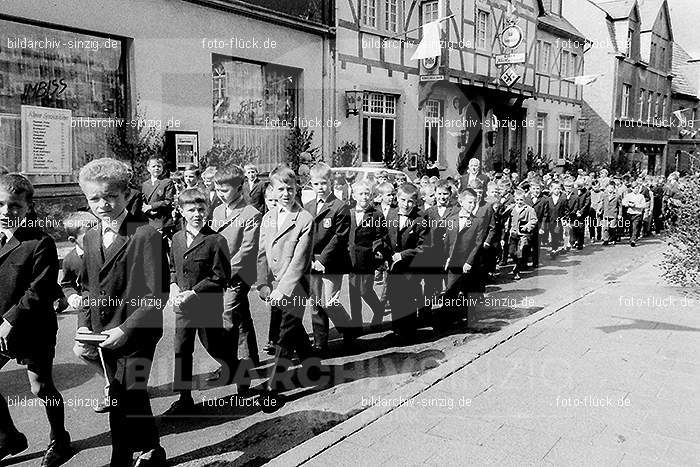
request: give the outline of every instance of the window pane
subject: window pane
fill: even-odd
[[[384,119],[385,127],[385,152],[389,152],[392,148],[395,141],[394,134],[394,127],[395,121],[391,119]]]
[[[369,161],[369,129],[368,122],[369,118],[365,117],[362,124],[362,133],[363,137],[362,142],[362,159],[365,163]]]

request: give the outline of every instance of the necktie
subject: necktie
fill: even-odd
[[[407,220],[407,216],[403,215],[404,214],[399,214],[399,227],[400,229],[404,229],[406,225]]]
[[[363,219],[364,215],[364,210],[360,209],[356,209],[355,211],[356,215],[356,221],[357,225],[360,225]]]
[[[115,235],[116,235],[114,231],[111,227],[107,227],[104,231],[103,236],[103,245],[105,249],[109,248],[113,242],[114,240]]]
[[[7,242],[7,236],[4,232],[0,232],[0,248],[4,247]]]
[[[460,231],[464,229],[466,227],[470,225],[470,216],[459,216],[459,229]]]
[[[317,213],[321,212],[321,211],[323,207],[324,203],[323,199],[319,199],[317,203]]]

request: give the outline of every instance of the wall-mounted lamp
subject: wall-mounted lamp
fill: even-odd
[[[578,132],[585,132],[587,128],[588,120],[588,118],[579,118],[578,121]]]
[[[358,115],[361,108],[362,108],[363,96],[363,91],[357,90],[345,90],[346,104],[346,117],[348,117],[352,114],[353,115]]]

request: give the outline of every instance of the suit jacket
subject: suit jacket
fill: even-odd
[[[224,237],[216,233],[209,227],[205,226],[193,240],[191,245],[187,248],[187,233],[184,229],[174,234],[172,241],[170,269],[170,283],[176,283],[181,291],[192,290],[197,294],[186,307],[180,306],[181,311],[188,314],[205,315],[212,318],[198,323],[202,327],[221,327],[221,318],[223,311],[223,292],[229,283],[231,276],[229,253],[228,246]]]
[[[464,264],[469,264],[473,267],[477,266],[478,255],[481,249],[483,242],[482,237],[483,227],[480,222],[476,222],[473,216],[470,224],[465,226],[461,231],[459,228],[459,210],[452,215],[446,234],[446,244],[448,251],[446,262],[447,269],[457,269],[461,270]]]
[[[142,212],[143,200],[142,193],[136,189],[132,188],[129,188],[129,193],[127,197],[127,204],[126,208],[129,213],[134,216],[138,218],[145,218],[143,211]]]
[[[62,291],[65,297],[69,297],[74,294],[82,295],[82,281],[81,277],[83,266],[83,258],[79,256],[75,248],[67,254],[63,260],[62,269],[62,277],[60,283]]]
[[[484,191],[491,179],[485,174],[481,172],[474,177],[468,172],[461,176],[460,181],[460,192],[464,190],[469,187],[469,183],[472,181],[473,177],[482,181],[484,186]]]
[[[396,253],[400,253],[402,259],[397,263],[390,262],[390,269],[391,273],[399,273],[418,272],[420,269],[420,263],[417,259],[426,247],[430,248],[428,232],[427,221],[417,213],[417,208],[409,213],[407,221],[403,229],[400,229],[400,225],[398,209],[391,209],[388,214],[386,220],[390,250],[386,256],[389,257]]]
[[[551,219],[550,206],[549,199],[542,195],[537,198],[537,201],[533,201],[533,198],[530,196],[526,196],[524,200],[526,204],[530,206],[534,209],[537,216],[538,225],[541,229],[545,226],[549,225]]]
[[[59,266],[56,247],[53,239],[41,230],[27,227],[19,227],[0,251],[0,275],[2,283],[0,287],[0,324],[6,319],[13,327],[8,338],[9,354],[18,357],[37,355],[45,357],[47,352],[53,353],[58,329],[56,315],[53,308],[53,302],[57,296],[57,283]]]
[[[103,249],[101,225],[96,225],[85,234],[82,277],[84,289],[83,296],[88,299],[87,305],[78,316],[78,327],[84,326],[98,333],[118,326],[128,336],[125,347],[115,350],[118,355],[132,354],[142,349],[151,356],[162,333],[163,317],[162,312],[168,297],[169,267],[162,235],[151,226],[127,214],[115,239],[108,249]]]
[[[588,214],[591,204],[590,195],[585,189],[580,193],[573,192],[569,198],[568,197],[567,204],[568,216],[571,221],[577,220],[582,221]],[[576,214],[580,211],[580,215]]]
[[[427,247],[424,247],[420,262],[421,265],[431,269],[439,268],[441,271],[444,267],[445,261],[448,255],[446,239],[448,223],[455,213],[459,212],[459,206],[447,206],[442,216],[440,216],[437,205],[435,205],[425,211],[423,215],[427,223],[429,242]]]
[[[568,203],[565,195],[561,193],[555,204],[554,199],[550,196],[548,199],[548,208],[550,216],[550,225],[552,225],[552,230],[557,233],[561,231],[562,223],[566,218],[568,221]]]
[[[222,204],[221,200],[217,194],[213,191],[206,192],[208,197],[213,193],[213,197],[211,198],[208,206],[207,213],[206,222],[211,223],[213,216],[214,211],[218,206]]]
[[[254,182],[252,189],[250,188],[248,180],[246,178],[243,182],[243,196],[247,204],[251,205],[261,213],[265,213],[266,208],[264,198],[266,183],[259,179]]]
[[[278,227],[278,217],[279,209],[271,210],[263,216],[261,223],[258,256],[258,287],[269,285],[277,289],[287,297],[294,295],[307,295],[309,290],[308,275],[310,271],[312,246],[313,216],[296,203],[282,223]]]
[[[602,200],[600,210],[600,215],[604,218],[616,218],[622,215],[621,205],[621,201],[620,197],[614,194],[612,196],[605,192],[602,197]]]
[[[482,200],[474,216],[474,220],[477,224],[479,229],[478,235],[482,245],[486,243],[492,246],[496,238],[496,224],[494,204]]]
[[[242,197],[234,206],[232,211],[227,218],[226,213],[226,206],[221,204],[214,211],[211,225],[214,230],[223,236],[226,240],[230,257],[231,283],[244,283],[251,287],[256,281],[257,267],[258,243],[262,214],[251,205],[247,204]]]
[[[387,227],[382,215],[374,206],[370,206],[365,212],[361,224],[357,225],[356,212],[352,210],[350,215],[351,221],[351,225],[349,235],[349,254],[353,273],[360,274],[372,274],[382,260],[377,260],[375,256],[377,252],[385,256],[389,244]]]
[[[348,252],[349,235],[351,219],[349,207],[346,203],[338,199],[331,193],[327,198],[320,212],[317,212],[316,198],[305,205],[305,209],[314,216],[313,235],[312,261],[317,260],[324,265],[326,274],[344,274],[350,272],[350,260]]]
[[[172,212],[176,191],[174,182],[170,179],[158,179],[154,185],[149,178],[142,184],[142,197],[143,203],[151,206],[153,210],[145,215],[150,225],[156,229],[161,229],[173,226]]]

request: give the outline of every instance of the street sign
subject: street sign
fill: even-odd
[[[509,87],[513,85],[521,77],[512,67],[508,67],[500,76],[501,81]]]
[[[420,81],[440,81],[445,79],[445,75],[424,75],[420,76]]]
[[[525,53],[511,53],[509,54],[503,54],[495,56],[496,64],[498,66],[510,64],[518,64],[525,63]]]

